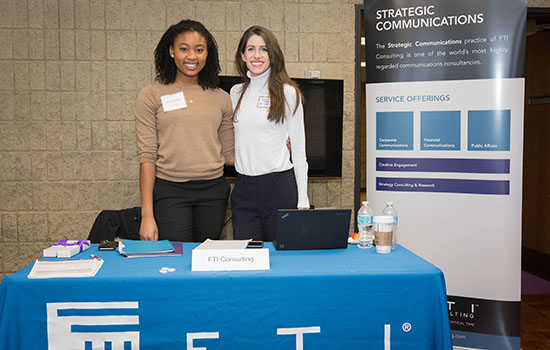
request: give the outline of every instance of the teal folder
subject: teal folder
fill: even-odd
[[[169,240],[153,241],[130,240],[122,239],[121,241],[121,245],[119,245],[119,252],[122,254],[149,253],[165,253],[174,251],[174,247]]]

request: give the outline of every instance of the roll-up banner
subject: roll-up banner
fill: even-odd
[[[364,4],[366,41],[367,81],[366,92],[367,126],[367,195],[376,215],[381,213],[387,201],[392,201],[398,213],[397,242],[442,268],[446,278],[453,345],[455,349],[520,349],[520,315],[522,160],[523,144],[524,68],[526,0],[416,0],[366,0]]]

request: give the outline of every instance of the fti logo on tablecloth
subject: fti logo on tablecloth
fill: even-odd
[[[140,334],[137,330],[139,325],[138,302],[68,302],[64,303],[47,303],[48,349],[53,350],[88,349],[104,349],[108,343],[111,349],[128,349],[136,350],[140,348],[139,339]]]

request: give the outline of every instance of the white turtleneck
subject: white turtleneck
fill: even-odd
[[[305,149],[305,134],[303,109],[301,100],[295,112],[297,94],[293,87],[285,84],[284,91],[286,102],[284,123],[275,123],[267,119],[269,108],[265,106],[269,100],[268,81],[270,69],[256,77],[251,77],[249,71],[250,84],[245,92],[238,110],[234,118],[235,150],[235,167],[238,173],[250,176],[255,176],[284,171],[294,168],[298,192],[298,199],[297,208],[309,208],[309,202],[307,194],[307,173],[308,167]],[[243,84],[239,84],[232,87],[230,94],[234,110],[240,96]],[[292,163],[286,144],[287,137],[291,139]]]

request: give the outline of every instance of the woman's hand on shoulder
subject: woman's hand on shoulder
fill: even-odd
[[[154,241],[158,240],[158,228],[155,219],[152,217],[148,217],[146,218],[142,218],[142,220],[140,228],[140,236],[141,240],[150,240]]]
[[[234,156],[230,159],[225,161],[225,165],[230,166],[234,166],[235,162],[235,156]]]

